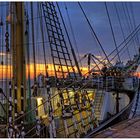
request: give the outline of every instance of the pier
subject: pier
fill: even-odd
[[[138,116],[139,117],[134,117],[136,118],[126,120],[119,123],[104,130],[92,136],[94,138],[140,138],[140,117]]]

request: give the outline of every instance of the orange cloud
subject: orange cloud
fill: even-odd
[[[9,66],[5,65],[0,65],[0,79],[11,78],[12,76],[12,66],[8,65]],[[36,75],[39,75],[40,73],[44,75],[45,75],[45,64],[36,64]],[[32,80],[34,77],[34,65],[32,62],[30,65],[26,65],[26,78],[28,75],[28,68],[30,71],[30,76]],[[50,76],[55,76],[53,64],[47,64],[47,69]],[[81,67],[79,68],[83,71],[81,71],[83,75],[87,73],[88,72],[88,68],[86,67]],[[135,72],[135,73],[134,75],[140,78],[140,72]],[[63,66],[64,71],[67,71],[66,67]],[[72,73],[72,70],[69,66],[69,69]],[[75,66],[74,68],[77,73],[77,70]],[[55,68],[58,70],[59,68],[59,66]]]
[[[11,78],[12,76],[12,66],[8,65],[0,65],[0,79],[7,78]],[[36,64],[36,75],[39,75],[40,73],[45,75],[45,64]],[[34,65],[32,62],[30,65],[26,65],[26,77],[28,76],[28,72],[30,69],[30,77],[33,78],[34,76]],[[47,64],[48,69],[47,67],[47,69],[50,76],[54,76],[55,75],[54,70],[53,64]],[[80,69],[82,70],[82,74],[83,74],[87,73],[88,69],[85,67],[81,67]],[[64,65],[63,67],[64,71],[67,71],[67,69]],[[72,72],[72,68],[70,67],[69,66],[69,71]],[[59,67],[59,66],[57,66],[56,68],[58,71]],[[75,66],[74,68],[77,73],[77,70]]]
[[[7,78],[5,77],[10,78],[11,74],[12,70],[11,72],[12,68],[9,64],[8,66],[6,65],[0,65],[0,79]]]

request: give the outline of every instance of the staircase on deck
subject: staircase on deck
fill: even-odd
[[[101,120],[101,116],[102,112],[101,113],[104,99],[104,93],[101,91],[97,91],[95,95],[94,109],[95,113],[96,116],[99,121]]]

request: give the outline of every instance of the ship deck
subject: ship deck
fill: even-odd
[[[100,132],[95,135],[91,136],[95,138],[140,138],[140,116],[136,117],[132,119],[129,119],[121,122],[115,125],[104,130]]]

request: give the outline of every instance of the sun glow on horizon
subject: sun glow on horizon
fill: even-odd
[[[12,66],[10,65],[0,65],[0,79],[3,79],[8,78],[8,79],[12,77],[12,72],[13,74],[12,70]],[[30,65],[26,65],[26,77],[27,79],[28,75],[30,71],[30,78],[33,79],[34,77],[34,65],[32,62]],[[45,75],[46,73],[45,68],[45,64],[36,64],[36,75],[42,74]],[[49,76],[55,76],[55,74],[53,64],[47,64],[47,70],[49,74]],[[89,70],[85,67],[80,67],[81,71],[83,75],[87,73],[88,71]],[[64,71],[68,71],[67,70],[66,66],[63,66]],[[69,66],[69,71],[72,72],[72,68],[70,67]],[[77,73],[77,70],[75,66],[74,68]],[[59,69],[59,66],[57,66],[56,69]]]
[[[0,79],[4,79],[8,78],[8,79],[12,77],[12,66],[10,65],[0,65]],[[36,74],[37,76],[41,74],[45,75],[46,73],[45,68],[45,64],[41,63],[43,64],[36,64]],[[33,79],[34,77],[34,65],[32,62],[30,65],[26,65],[26,78],[27,78],[29,73],[28,70],[30,70],[30,78]],[[47,64],[47,70],[49,74],[49,76],[55,76],[55,74],[53,64]],[[88,68],[86,67],[80,67],[82,74],[84,75],[88,73]],[[140,78],[140,72],[135,72],[135,74],[134,75]],[[67,71],[67,69],[64,65],[63,67],[64,71]],[[70,67],[69,66],[69,71],[72,72],[72,68]],[[75,72],[77,72],[76,66],[75,68],[74,66]],[[59,70],[59,66],[55,68],[57,69],[58,70]]]

